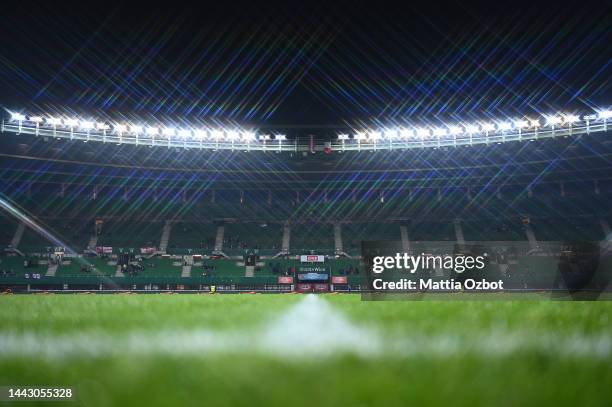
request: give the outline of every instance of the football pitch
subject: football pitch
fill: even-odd
[[[299,405],[303,406],[376,405],[394,406],[438,404],[461,405],[609,405],[612,394],[612,302],[526,301],[362,301],[358,295],[150,295],[8,295],[0,297],[0,386],[38,386],[74,388],[77,400],[65,404],[100,406],[123,405],[163,406],[180,405]]]

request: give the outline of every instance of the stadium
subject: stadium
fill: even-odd
[[[40,9],[27,16],[18,6],[1,26],[8,41],[0,58],[4,95],[0,145],[0,402],[53,400],[73,405],[339,405],[492,405],[607,404],[612,394],[611,256],[612,224],[612,119],[609,41],[612,25],[606,15],[563,9],[549,25],[524,19],[515,31],[513,16],[489,16],[457,4],[442,16],[431,10],[410,10],[419,22],[410,27],[400,26],[393,12],[373,12],[360,3],[352,13],[331,5],[292,9],[247,7],[239,13],[215,7],[194,15],[175,10],[96,9],[104,21],[89,35],[91,13],[85,8]],[[36,43],[49,48],[34,59],[20,50]],[[533,5],[526,14],[539,15]]]

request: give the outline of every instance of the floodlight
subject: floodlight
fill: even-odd
[[[253,141],[256,139],[256,136],[254,132],[244,131],[242,133],[242,139],[248,142]]]
[[[115,124],[113,127],[116,132],[121,133],[126,132],[127,130],[127,126],[123,124]]]
[[[533,128],[537,128],[541,126],[539,119],[532,119],[530,120],[529,121],[529,126]]]
[[[551,126],[553,126],[561,123],[561,118],[557,116],[545,116],[546,125]]]
[[[430,130],[426,128],[419,128],[415,130],[416,137],[417,136],[421,138],[429,137],[430,135]]]
[[[468,125],[464,128],[466,129],[466,133],[471,134],[480,132],[479,131],[479,127],[476,125]]]
[[[349,139],[349,135],[347,134],[339,134],[338,137],[339,140],[347,140]]]
[[[43,119],[41,116],[33,116],[28,119],[32,122],[39,123],[40,123],[44,120]]]
[[[457,135],[462,133],[462,128],[459,126],[450,126],[449,125],[448,130],[451,135]]]
[[[142,133],[143,127],[138,125],[130,125],[130,132],[134,134],[138,134]]]
[[[191,130],[186,129],[182,129],[178,131],[178,133],[179,137],[184,138],[189,138],[187,137],[191,136]]]
[[[612,118],[612,110],[606,110],[602,111],[599,111],[598,114],[598,118],[604,120],[610,118]]]
[[[447,129],[443,128],[434,128],[433,130],[433,134],[438,137],[444,136],[447,135]]]
[[[398,133],[398,131],[394,129],[388,129],[384,131],[384,137],[387,139],[393,139],[397,137]]]
[[[580,121],[580,120],[579,116],[570,114],[563,116],[563,118],[564,122],[568,124],[576,123],[576,122]]]
[[[60,118],[57,118],[49,117],[45,119],[46,123],[50,125],[57,126],[57,125],[61,125],[62,121]]]
[[[501,122],[497,124],[498,129],[501,131],[508,131],[512,129],[512,124],[509,122]]]
[[[382,135],[380,131],[370,131],[368,134],[369,139],[376,141],[380,140]]]
[[[229,130],[227,131],[226,132],[226,138],[231,141],[234,141],[239,139],[239,135],[238,131],[234,130]],[[276,136],[277,140],[279,136]]]
[[[366,136],[364,132],[356,132],[354,136],[354,139],[359,140],[365,139]]]
[[[495,125],[491,123],[482,123],[481,126],[483,131],[489,132],[491,131],[495,131]]]
[[[279,135],[275,135],[275,139],[279,141],[284,140],[286,140],[286,135],[281,134]],[[228,133],[228,139],[229,137],[229,131]]]
[[[96,128],[99,130],[107,130],[109,129],[109,125],[106,125],[108,124],[102,122],[98,122],[97,124],[96,122]]]
[[[86,130],[90,130],[94,128],[95,123],[91,121],[80,121],[79,126],[82,129]]]
[[[24,121],[26,120],[26,116],[20,113],[16,112],[10,112],[12,122],[13,121]]]
[[[196,129],[198,130],[194,130],[194,136],[199,139],[203,139],[207,137],[207,131],[202,129]]]
[[[163,129],[162,132],[164,136],[174,136],[177,130],[171,127],[167,127]]]
[[[70,127],[76,127],[78,124],[78,120],[74,119],[64,119],[63,122],[65,126]]]
[[[410,130],[403,128],[399,130],[400,137],[401,137],[405,139],[408,139],[412,137],[413,136],[413,132]]]
[[[271,136],[269,135],[263,135],[259,137],[262,139],[265,140],[270,140]]]
[[[213,130],[209,133],[211,134],[211,138],[218,140],[223,138],[224,136],[224,132],[220,130]]]
[[[515,128],[519,129],[526,128],[530,125],[529,124],[527,120],[517,120],[513,122]]]
[[[159,134],[159,128],[157,127],[147,127],[145,131],[146,131],[146,134],[151,135],[155,135]]]

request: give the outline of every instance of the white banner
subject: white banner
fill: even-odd
[[[303,262],[315,262],[322,263],[325,261],[325,257],[322,255],[301,255],[300,257],[300,261]]]

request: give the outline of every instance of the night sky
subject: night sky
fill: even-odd
[[[332,126],[415,121],[471,120],[571,110],[581,112],[608,107],[612,100],[612,3],[576,4],[572,6],[517,5],[494,8],[490,5],[412,7],[370,2],[327,2],[317,5],[286,4],[261,6],[252,3],[191,7],[159,8],[145,4],[137,6],[73,4],[62,3],[3,5],[0,27],[0,68],[1,104],[8,108],[38,112],[70,110],[81,114],[211,121],[287,129],[288,134],[333,132]]]

